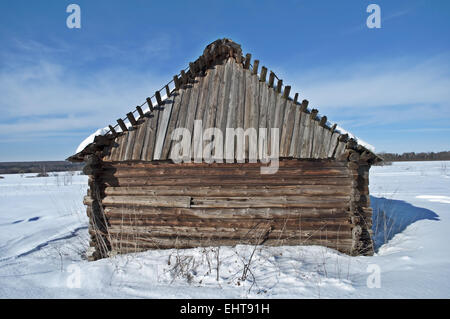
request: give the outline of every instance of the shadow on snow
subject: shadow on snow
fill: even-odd
[[[372,227],[373,233],[374,247],[376,252],[384,244],[385,244],[397,234],[402,232],[406,227],[415,222],[421,220],[439,220],[439,216],[431,210],[414,206],[404,201],[399,200],[395,200],[370,196],[371,206],[373,210],[373,214],[372,219],[373,223]]]

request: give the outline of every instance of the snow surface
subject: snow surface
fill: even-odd
[[[88,244],[88,222],[82,200],[87,190],[87,176],[58,173],[55,177],[31,178],[32,174],[18,175],[6,175],[0,181],[0,298],[197,298],[450,298],[450,251],[447,246],[450,239],[450,162],[399,162],[390,166],[372,167],[370,174],[371,201],[374,211],[377,251],[374,256],[351,257],[320,246],[260,247],[241,245],[234,247],[219,247],[219,273],[217,282],[217,247],[180,250],[157,250],[119,256],[88,263],[82,256]],[[380,269],[380,288],[369,288],[367,284],[369,275],[373,274],[373,267]],[[249,263],[247,277],[242,279],[244,270]]]

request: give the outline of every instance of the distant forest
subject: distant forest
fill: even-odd
[[[0,174],[10,174],[33,173],[40,173],[68,171],[81,171],[85,163],[73,163],[66,161],[37,161],[35,162],[0,162]],[[405,161],[427,161],[446,160],[450,160],[450,151],[444,151],[442,152],[427,152],[417,153],[413,152],[400,154],[382,152],[378,154],[385,160],[385,164],[390,162]]]
[[[419,153],[411,152],[401,154],[391,153],[378,153],[386,162],[407,161],[433,161],[446,160],[450,160],[450,151],[444,151],[442,152],[423,152]]]
[[[0,162],[0,174],[10,174],[33,173],[60,172],[61,171],[79,171],[83,169],[84,163],[73,163],[66,161],[38,161],[36,162]]]

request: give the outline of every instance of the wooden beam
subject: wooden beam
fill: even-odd
[[[318,113],[318,110],[316,109],[312,109],[311,111],[310,118],[313,120],[315,120]]]
[[[152,103],[151,98],[147,97],[146,100],[147,103],[149,107],[151,112],[153,112],[154,108]]]
[[[141,107],[142,106],[136,106],[136,109],[140,117],[141,118],[145,117],[145,115]]]
[[[117,122],[122,130],[122,132],[124,132],[128,131],[128,130],[125,124],[122,119],[118,119]]]
[[[182,85],[186,85],[188,81],[187,75],[186,74],[184,70],[181,70]]]
[[[161,106],[163,104],[160,93],[161,92],[157,91],[155,93],[155,97],[157,101],[158,106]]]
[[[242,62],[242,58],[241,54],[238,53],[236,57],[236,62],[239,64],[243,63]]]
[[[190,71],[193,76],[195,76],[195,75],[197,72],[197,70],[194,63],[192,62],[190,62],[189,65]]]
[[[203,56],[200,56],[197,61],[197,64],[199,72],[202,72],[203,70],[206,66],[207,65],[205,59],[207,59]]]
[[[327,118],[326,116],[322,116],[320,121],[319,125],[323,127],[325,126],[327,122]]]
[[[169,85],[168,84],[165,86],[167,98],[171,95]]]
[[[275,76],[274,72],[270,71],[269,80],[268,84],[269,88],[273,87],[274,86],[274,82]]]
[[[228,50],[228,55],[230,58],[234,58],[234,51],[233,47],[229,47]]]
[[[261,70],[260,79],[261,82],[266,82],[267,68],[263,66]]]
[[[252,71],[252,75],[256,75],[258,71],[259,61],[260,60],[254,60],[253,68]]]
[[[128,112],[130,113],[126,113],[128,114],[126,115],[128,119],[132,125],[132,126],[136,126],[138,124],[132,112]]]
[[[294,97],[294,104],[297,104],[299,95],[299,93],[296,93]]]
[[[113,126],[109,125],[110,132],[112,133],[113,137],[117,137],[118,135],[116,131]]]
[[[291,86],[285,86],[283,94],[283,98],[288,99],[289,97],[290,92],[291,88]]]
[[[301,107],[301,111],[306,112],[309,102],[308,100],[304,99],[302,102]]]
[[[283,80],[279,79],[277,83],[277,87],[276,89],[277,93],[281,93],[282,86],[283,84]]]
[[[245,59],[244,65],[244,69],[249,69],[251,58],[251,54],[249,53],[247,53]]]
[[[176,91],[177,90],[181,87],[180,86],[179,79],[177,75],[174,75],[173,79]]]

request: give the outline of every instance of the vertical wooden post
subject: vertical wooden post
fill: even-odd
[[[191,62],[189,64],[190,71],[192,76],[195,77],[195,75],[197,72],[196,67],[195,69],[195,64]]]
[[[160,93],[161,92],[157,91],[155,93],[155,97],[157,101],[158,106],[161,106],[163,104]]]
[[[326,116],[322,116],[320,121],[319,125],[323,127],[325,126],[327,122],[327,118]]]
[[[113,137],[117,137],[118,134],[117,133],[113,126],[109,125],[110,132],[112,133]]]
[[[258,71],[259,61],[260,60],[254,60],[253,68],[252,71],[252,75],[256,75]]]
[[[118,119],[117,122],[122,130],[122,132],[124,132],[128,131],[128,130],[125,124],[122,119]]]
[[[268,85],[271,89],[274,85],[274,82],[275,76],[274,72],[271,71],[269,77],[269,81]]]
[[[279,93],[281,93],[282,86],[283,82],[283,80],[279,79],[277,83],[277,86],[276,91]]]
[[[206,65],[204,56],[200,56],[197,61],[198,65],[198,69],[200,73]]]
[[[317,116],[318,112],[318,110],[316,109],[312,109],[310,115],[310,119],[315,120]]]
[[[299,93],[296,93],[294,97],[294,104],[297,104],[299,95]]]
[[[289,97],[290,92],[291,88],[291,86],[285,86],[283,94],[283,98],[288,99]]]
[[[261,70],[260,79],[261,82],[266,82],[267,68],[263,66]]]
[[[181,87],[180,86],[179,79],[177,75],[176,74],[173,78],[174,83],[176,91],[177,90]]]
[[[170,96],[170,89],[168,84],[165,86],[167,98]]]
[[[145,114],[144,114],[142,109],[141,106],[136,106],[136,110],[137,110],[140,117],[141,118],[145,117]]]
[[[249,53],[247,53],[245,59],[244,65],[244,69],[249,69],[251,58],[251,54]]]
[[[233,47],[229,47],[228,52],[228,57],[230,58],[234,58],[234,51]]]
[[[187,76],[184,70],[181,70],[181,74],[182,82],[183,85],[186,85],[188,81]]]
[[[307,109],[309,102],[308,100],[304,99],[302,102],[301,107],[301,111],[306,112],[307,110]]]
[[[138,124],[132,112],[128,112],[130,113],[126,113],[128,114],[126,115],[132,126],[136,126]]]

